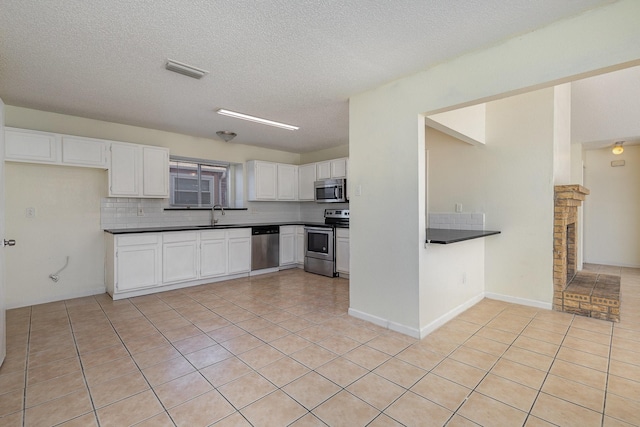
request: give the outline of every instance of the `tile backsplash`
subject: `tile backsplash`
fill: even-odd
[[[428,228],[445,229],[483,230],[485,225],[485,213],[450,213],[447,212],[443,213],[428,213]]]
[[[101,229],[116,229],[192,225],[206,225],[210,223],[211,213],[210,209],[174,210],[165,210],[170,207],[169,201],[164,199],[112,198],[102,198],[101,203]],[[312,202],[247,202],[247,210],[225,210],[225,216],[221,215],[220,210],[215,213],[220,225],[229,224],[248,224],[295,221],[324,222],[323,212],[328,206]],[[348,204],[331,205],[330,207],[335,209],[348,208]],[[140,207],[143,215],[138,215]]]

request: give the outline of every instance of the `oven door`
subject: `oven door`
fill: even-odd
[[[307,257],[329,261],[333,262],[334,258],[334,232],[332,228],[312,227],[305,227],[305,257]]]

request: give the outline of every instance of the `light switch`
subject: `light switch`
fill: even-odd
[[[36,215],[36,211],[34,207],[27,207],[25,211],[25,216],[28,218],[34,218]]]
[[[460,213],[462,212],[462,204],[460,203],[456,203],[455,206],[455,212]]]

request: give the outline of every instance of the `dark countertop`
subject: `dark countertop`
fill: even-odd
[[[440,244],[447,244],[469,240],[493,235],[500,234],[500,231],[480,230],[466,230],[444,229],[427,228],[427,243]]]
[[[254,224],[223,224],[213,227],[209,225],[193,226],[194,225],[158,227],[135,228],[113,229],[105,229],[104,232],[116,235],[122,234],[151,233],[175,231],[192,231],[220,229],[245,228],[250,228],[254,226],[262,226],[275,225],[279,226],[296,225],[331,228],[333,226],[322,223],[318,223],[298,221],[294,221],[292,222],[258,223]],[[337,226],[347,228],[349,227]]]

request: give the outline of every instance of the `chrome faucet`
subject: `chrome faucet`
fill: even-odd
[[[222,213],[222,215],[225,215],[224,207],[222,205],[216,204],[217,205],[213,205],[211,209],[211,226],[214,227],[219,220],[215,218],[215,208],[218,207],[219,207]]]

